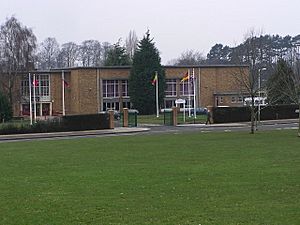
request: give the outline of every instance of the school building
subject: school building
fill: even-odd
[[[121,111],[124,108],[132,108],[129,93],[128,79],[130,74],[130,66],[116,67],[81,67],[62,69],[55,69],[47,71],[33,71],[20,75],[16,82],[15,89],[13,111],[15,116],[30,116],[30,95],[32,104],[35,104],[37,116],[48,116],[78,114],[87,114],[96,113],[110,109]],[[174,106],[177,99],[182,99],[186,100],[186,108],[193,107],[196,102],[196,108],[211,106],[242,106],[245,95],[242,88],[236,81],[236,74],[241,73],[241,76],[246,76],[240,70],[248,72],[248,66],[226,65],[203,65],[199,66],[164,66],[166,77],[166,86],[164,102],[162,108],[170,108]],[[188,81],[180,82],[187,72],[194,73],[195,81],[195,88],[191,88]],[[191,100],[195,95],[195,101]]]

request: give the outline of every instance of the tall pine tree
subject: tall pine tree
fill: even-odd
[[[165,87],[165,73],[161,65],[161,59],[159,55],[159,52],[150,36],[149,29],[145,35],[143,39],[139,42],[138,47],[134,55],[133,59],[133,63],[129,79],[129,93],[132,104],[133,102],[133,107],[137,109],[142,115],[154,114],[156,110],[156,105],[155,86],[153,86],[151,82],[155,75],[156,70],[158,74],[159,88],[159,105],[161,106],[164,97]]]
[[[0,92],[0,123],[10,120],[12,117],[12,108],[9,102],[9,100],[7,96]]]
[[[128,55],[124,46],[123,48],[120,44],[120,40],[115,44],[114,44],[112,48],[108,50],[107,57],[104,63],[105,66],[127,66],[131,64],[129,55]]]
[[[290,89],[294,89],[294,86],[292,78],[293,72],[292,68],[291,68],[285,60],[282,59],[278,61],[275,72],[272,74],[268,81],[267,87],[268,93],[268,99],[271,104],[291,104],[293,101],[290,95],[289,96],[290,90]]]

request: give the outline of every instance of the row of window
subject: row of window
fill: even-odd
[[[32,76],[31,79],[32,84],[33,85],[29,85],[29,79],[23,79],[21,83],[21,90],[22,96],[29,96],[29,87],[31,86],[31,93],[33,94],[35,90],[36,97],[37,96],[50,96],[50,88],[49,75],[35,75],[35,79],[34,81]]]
[[[231,103],[243,103],[243,96],[231,96]],[[216,97],[218,98],[216,99],[218,103],[224,103],[224,97],[222,96],[218,96],[220,97]]]
[[[119,80],[103,80],[102,83],[102,94],[103,98],[111,98],[120,97],[120,93],[122,97],[129,97],[128,92],[128,80],[121,80],[119,83]],[[121,81],[121,93],[118,92],[120,92],[119,87]]]
[[[177,79],[166,79],[166,89],[165,93],[166,97],[176,97],[177,95],[177,83],[180,81]],[[182,81],[184,82],[180,82],[180,95],[183,96],[193,96],[194,94],[194,89],[192,85],[188,82],[186,81]]]
[[[122,96],[123,97],[129,97],[128,92],[128,80],[102,80],[102,98],[114,98]],[[35,82],[32,78],[31,92],[33,93],[35,88],[35,96],[50,96],[50,88],[49,75],[35,75]],[[166,97],[177,97],[177,85],[180,81],[176,79],[166,79]],[[180,96],[190,96],[194,95],[194,90],[192,86],[187,82],[180,82]],[[29,79],[24,79],[21,84],[22,90],[22,96],[29,96]],[[121,89],[119,88],[121,84]]]

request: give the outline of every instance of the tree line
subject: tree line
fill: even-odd
[[[0,28],[0,62],[1,70],[6,72],[13,71],[19,71],[36,69],[43,70],[54,68],[61,68],[79,66],[87,67],[98,66],[125,65],[130,65],[135,50],[137,46],[138,39],[134,31],[131,30],[123,46],[120,39],[114,44],[107,42],[101,42],[97,40],[86,40],[79,44],[72,42],[63,43],[62,45],[59,44],[55,37],[48,37],[39,44],[35,35],[31,29],[21,24],[15,17],[10,17]]]

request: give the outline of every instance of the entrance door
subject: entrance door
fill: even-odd
[[[45,116],[49,116],[50,114],[50,103],[42,103],[42,115]]]

